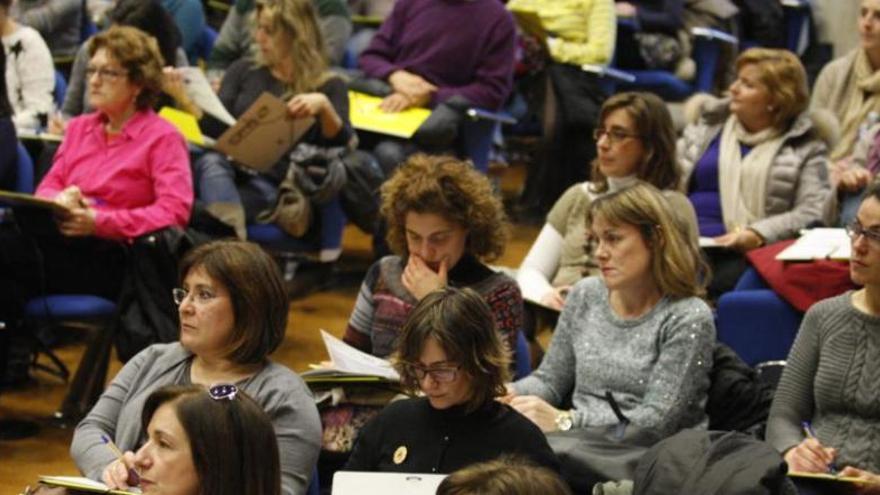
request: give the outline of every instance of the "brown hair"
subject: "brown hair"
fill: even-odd
[[[419,381],[408,364],[419,362],[427,338],[434,338],[446,354],[448,359],[461,365],[460,372],[466,373],[471,379],[471,395],[466,404],[466,411],[473,411],[506,393],[505,384],[509,379],[510,352],[502,342],[495,328],[493,316],[488,305],[476,291],[468,288],[460,289],[448,287],[433,292],[424,297],[409,314],[402,328],[394,361],[404,387],[412,391],[419,390]]]
[[[281,472],[277,440],[271,420],[257,403],[240,389],[233,399],[213,399],[205,388],[195,385],[184,386],[172,385],[163,387],[151,393],[145,402],[141,417],[142,431],[147,432],[149,423],[158,408],[169,403],[174,407],[176,416],[189,440],[193,462],[199,482],[199,495],[240,495],[244,494],[281,495]]]
[[[155,38],[134,27],[116,25],[93,36],[88,44],[88,54],[91,59],[99,49],[105,49],[111,57],[117,61],[127,73],[128,81],[142,88],[136,98],[135,105],[138,110],[150,108],[155,104],[162,89],[163,73],[163,59]]]
[[[709,269],[694,243],[690,242],[675,220],[668,201],[657,188],[644,182],[640,182],[633,186],[599,198],[592,203],[587,215],[587,227],[589,232],[594,220],[600,217],[607,222],[614,225],[632,225],[639,229],[645,242],[651,251],[651,271],[655,282],[663,295],[674,298],[701,297],[705,294],[705,288],[709,278]]]
[[[626,92],[616,94],[607,99],[601,108],[598,122],[602,127],[610,114],[620,109],[624,110],[636,126],[636,133],[640,138],[646,153],[636,171],[636,177],[661,189],[673,189],[678,186],[680,175],[676,155],[676,137],[674,124],[666,104],[656,95],[644,92]],[[604,192],[608,190],[608,180],[599,169],[598,160],[594,160],[592,167],[592,189],[597,192]]]
[[[547,468],[536,466],[522,459],[505,456],[495,460],[474,464],[459,470],[446,477],[438,487],[436,495],[570,495],[571,491],[566,483],[554,472]]]
[[[314,91],[326,81],[331,75],[328,70],[328,61],[324,42],[312,0],[257,0],[255,23],[262,12],[266,12],[271,20],[273,32],[271,35],[278,46],[282,36],[290,40],[288,56],[293,60],[296,71],[296,80],[285,82],[294,94]],[[258,63],[265,65],[265,61],[257,50],[254,55]]]
[[[758,70],[760,83],[766,87],[774,108],[772,122],[772,126],[777,129],[785,129],[791,121],[807,109],[809,102],[809,93],[806,72],[800,60],[791,52],[781,49],[759,48],[750,48],[739,55],[734,64],[737,72],[747,65],[755,65]]]
[[[282,277],[275,261],[256,244],[235,240],[218,240],[199,246],[186,254],[180,265],[180,277],[181,281],[194,269],[202,268],[216,282],[223,285],[230,295],[234,314],[234,325],[231,341],[228,346],[228,358],[239,364],[255,364],[261,362],[280,345],[285,335],[289,306],[289,302]]]
[[[381,213],[388,223],[387,241],[392,251],[402,255],[407,253],[405,216],[410,212],[436,214],[467,229],[466,251],[485,261],[495,260],[503,253],[508,235],[509,227],[501,201],[494,192],[488,178],[468,163],[449,156],[433,156],[419,153],[412,156],[398,168],[381,189]]]

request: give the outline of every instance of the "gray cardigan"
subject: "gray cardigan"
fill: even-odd
[[[124,451],[135,451],[145,440],[145,433],[141,427],[141,414],[145,400],[155,390],[165,385],[190,383],[189,370],[193,355],[178,343],[150,345],[126,364],[105,391],[95,406],[76,428],[70,450],[71,455],[81,472],[89,478],[100,480],[104,468],[116,458],[100,439],[101,434],[107,434]],[[270,361],[259,373],[237,384],[262,407],[272,420],[278,440],[282,475],[282,492],[286,495],[305,493],[319,454],[321,439],[321,423],[312,395],[300,377],[285,366]]]
[[[784,135],[784,142],[770,168],[767,180],[765,207],[766,216],[748,227],[756,231],[769,243],[796,237],[801,230],[813,223],[822,221],[824,208],[830,196],[830,183],[828,177],[828,142],[831,138],[819,116],[804,114],[799,115]],[[722,100],[701,96],[687,103],[686,114],[692,109],[699,113],[694,122],[687,126],[678,142],[678,154],[682,175],[681,189],[686,191],[694,168],[711,143],[720,133],[729,115],[727,98]]]
[[[647,313],[636,319],[621,319],[609,306],[608,290],[600,277],[588,277],[577,283],[568,296],[548,350],[539,368],[529,376],[514,383],[513,387],[518,395],[537,395],[553,405],[560,405],[571,391],[574,409],[572,414],[575,427],[607,425],[619,422],[604,398],[605,391],[611,391],[624,415],[637,426],[657,428],[666,437],[686,427],[707,427],[708,419],[705,411],[715,334],[712,312],[703,301],[695,297],[673,300],[664,297]]]
[[[790,353],[772,404],[767,426],[766,440],[782,453],[805,439],[801,421],[812,421],[813,428],[821,444],[838,449],[836,464],[840,467],[851,465],[880,474],[880,399],[877,392],[877,385],[880,380],[880,318],[863,313],[852,306],[852,291],[820,302],[811,307],[806,314]]]

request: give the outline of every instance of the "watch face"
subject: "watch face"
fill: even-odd
[[[572,419],[570,413],[563,412],[556,418],[556,422],[557,426],[560,431],[567,431],[571,429],[573,424]]]

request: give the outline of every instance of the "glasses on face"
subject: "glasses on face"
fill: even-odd
[[[193,294],[193,300],[196,305],[205,305],[211,302],[217,296],[211,292],[205,289],[197,289]],[[182,288],[173,288],[172,293],[173,299],[176,305],[182,305],[191,292]]]
[[[87,80],[92,78],[93,76],[98,75],[100,79],[111,83],[115,82],[121,78],[127,76],[127,72],[120,70],[107,69],[102,67],[100,68],[91,66],[87,67],[85,72]]]
[[[433,381],[440,383],[447,383],[455,380],[462,365],[451,366],[431,367],[425,367],[419,364],[409,363],[405,365],[407,373],[416,377],[418,381],[422,381],[426,376],[430,376]]]
[[[211,386],[208,390],[210,397],[215,400],[232,400],[236,397],[238,390],[236,386],[232,384],[217,384]]]
[[[875,229],[865,228],[856,220],[847,225],[845,229],[852,242],[855,242],[860,236],[864,235],[864,237],[875,245],[880,245],[880,229]]]
[[[596,142],[600,141],[603,136],[608,138],[609,144],[614,145],[628,138],[641,139],[641,136],[635,133],[624,131],[620,129],[613,128],[609,130],[602,127],[596,127],[593,132],[593,137]]]

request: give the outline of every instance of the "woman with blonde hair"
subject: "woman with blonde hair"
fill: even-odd
[[[715,333],[711,310],[700,298],[708,274],[696,247],[688,241],[675,224],[669,203],[657,189],[644,182],[595,200],[587,215],[591,244],[601,275],[584,279],[574,285],[562,312],[547,353],[539,368],[528,377],[509,385],[508,402],[546,432],[592,426],[609,425],[624,421],[668,436],[683,428],[707,426],[706,405]],[[557,409],[570,394],[573,406],[570,410]]]
[[[388,224],[387,241],[395,255],[383,257],[369,269],[362,285],[343,340],[356,347],[381,357],[391,354],[401,328],[412,308],[431,291],[449,286],[474,288],[485,299],[491,309],[496,328],[511,350],[515,348],[516,336],[522,324],[522,298],[514,280],[487,267],[483,262],[494,260],[503,253],[508,232],[506,219],[501,201],[493,192],[490,181],[470,164],[451,157],[416,154],[409,158],[382,187],[381,213]]]
[[[348,95],[345,81],[329,72],[322,39],[311,0],[258,0],[256,15],[257,26],[254,35],[254,55],[237,60],[226,70],[219,92],[219,98],[232,115],[241,116],[264,91],[287,100],[288,114],[291,118],[314,117],[315,123],[299,141],[322,149],[349,146],[354,135],[349,123]],[[274,207],[278,196],[278,188],[292,163],[287,153],[267,172],[256,174],[241,172],[222,154],[210,151],[195,162],[194,170],[197,196],[204,201],[209,212],[233,226],[240,237],[244,237],[245,220],[253,221],[258,214]],[[206,133],[217,136],[223,128],[219,122],[208,119]],[[316,231],[317,225],[309,230]]]
[[[683,175],[681,184],[698,213],[698,223],[701,236],[714,238],[720,248],[707,251],[715,274],[709,293],[713,298],[732,288],[747,265],[743,253],[766,244],[795,237],[800,230],[821,221],[830,190],[827,171],[830,127],[822,112],[806,112],[809,96],[805,71],[799,59],[789,51],[754,47],[742,53],[736,60],[737,79],[731,84],[729,98],[698,97],[688,102],[686,112],[692,123],[686,127],[678,143],[679,161]]]

